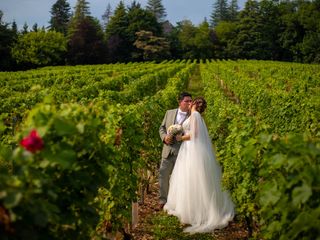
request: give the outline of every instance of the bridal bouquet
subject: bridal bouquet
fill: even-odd
[[[171,125],[167,130],[168,134],[172,136],[175,136],[182,133],[183,131],[183,129],[181,125],[179,124],[173,124],[175,125]]]

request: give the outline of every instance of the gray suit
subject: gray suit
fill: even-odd
[[[175,124],[175,120],[178,112],[178,108],[176,109],[168,110],[166,113],[161,125],[159,129],[160,138],[164,144],[163,146],[162,153],[162,158],[159,173],[160,196],[159,201],[160,199],[160,203],[166,203],[169,187],[169,178],[171,174],[178,154],[181,143],[176,141],[171,145],[167,145],[164,141],[164,139],[167,134],[167,130],[171,125]]]

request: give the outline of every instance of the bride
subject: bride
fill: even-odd
[[[234,206],[228,193],[221,188],[221,169],[215,158],[207,128],[201,114],[206,109],[206,102],[204,98],[198,97],[190,104],[191,112],[190,117],[183,123],[183,127],[185,134],[176,137],[178,141],[183,141],[178,154],[175,167],[174,167],[170,181],[170,185],[167,202],[164,208],[169,214],[177,216],[183,224],[191,224],[184,231],[192,233],[201,232],[210,232],[216,229],[222,228],[228,225],[228,222],[232,220],[234,216]]]

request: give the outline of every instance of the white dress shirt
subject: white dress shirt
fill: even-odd
[[[182,124],[184,120],[185,120],[187,116],[187,112],[182,112],[179,108],[178,111],[176,118],[176,122],[174,123],[178,124]]]

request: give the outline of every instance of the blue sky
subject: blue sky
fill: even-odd
[[[50,11],[52,6],[57,0],[0,0],[0,8],[4,14],[3,18],[4,22],[10,23],[15,20],[20,30],[26,21],[30,29],[37,22],[38,27],[47,26],[50,19]],[[161,0],[166,10],[168,16],[165,18],[175,25],[176,22],[186,19],[191,20],[196,26],[203,21],[205,17],[209,20],[215,0]],[[109,2],[113,9],[113,11],[118,4],[120,0],[88,0],[91,13],[91,15],[100,20]],[[72,10],[75,6],[76,0],[68,0]],[[240,8],[243,8],[245,0],[238,0],[238,4]],[[144,7],[148,0],[136,0]],[[129,5],[133,0],[125,0],[125,5]]]

